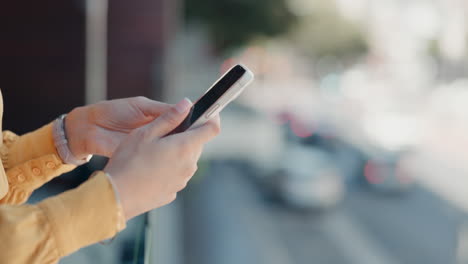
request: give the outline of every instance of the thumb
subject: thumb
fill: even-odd
[[[173,130],[179,125],[180,125],[188,113],[193,104],[188,98],[184,98],[184,99],[171,108],[153,121],[145,126],[145,129],[148,129],[150,137],[162,137],[164,136]]]
[[[133,106],[141,111],[144,115],[148,117],[152,117],[151,120],[159,116],[163,113],[167,111],[171,108],[171,105],[164,103],[156,101],[150,99],[145,97],[140,96],[138,97],[130,98],[129,103]]]

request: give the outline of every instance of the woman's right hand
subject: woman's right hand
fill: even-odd
[[[197,162],[201,154],[203,145],[219,134],[220,128],[219,116],[200,127],[181,133],[164,137],[180,124],[187,115],[192,104],[188,99],[184,99],[165,113],[150,123],[131,132],[118,147],[104,170],[110,174],[117,188],[125,216],[127,220],[148,211],[165,205],[173,201],[176,197],[177,192],[184,188],[197,169]]]

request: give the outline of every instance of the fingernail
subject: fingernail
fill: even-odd
[[[179,102],[175,105],[175,109],[181,114],[186,112],[192,105],[192,103],[189,98],[185,98]]]

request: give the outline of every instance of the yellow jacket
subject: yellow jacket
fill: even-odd
[[[126,226],[118,216],[118,206],[113,188],[106,175],[102,172],[98,172],[86,182],[77,188],[47,199],[35,205],[23,204],[33,191],[55,177],[72,170],[75,166],[63,164],[54,146],[51,123],[35,131],[22,136],[18,136],[8,131],[2,133],[0,140],[0,154],[2,162],[0,164],[0,263],[14,264],[19,263],[57,263],[59,259],[83,247],[114,236],[117,232]],[[3,113],[3,101],[0,94],[0,132]]]

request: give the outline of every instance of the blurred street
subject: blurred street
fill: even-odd
[[[399,196],[372,192],[353,185],[344,200],[338,207],[326,212],[303,212],[285,208],[276,202],[265,199],[258,187],[252,180],[252,171],[241,165],[237,165],[226,162],[214,162],[206,176],[199,182],[194,183],[183,196],[187,209],[185,213],[185,242],[186,258],[184,263],[196,264],[233,263],[348,263],[352,264],[435,263],[456,263],[457,233],[459,226],[468,218],[424,188],[418,187],[412,192]]]

